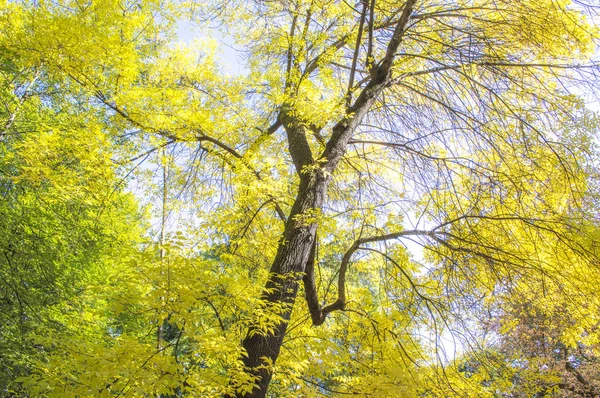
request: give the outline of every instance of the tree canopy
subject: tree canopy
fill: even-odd
[[[598,363],[600,356],[598,114],[589,106],[598,87],[599,6],[568,0],[460,0],[444,1],[231,0],[181,1],[101,0],[3,1],[0,7],[0,284],[0,395],[38,397],[332,397],[348,395],[382,397],[594,397],[600,394]],[[235,48],[242,72],[228,75],[215,31]],[[207,32],[187,44],[177,42],[176,32],[185,22]]]

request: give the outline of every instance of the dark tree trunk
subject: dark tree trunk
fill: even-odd
[[[283,308],[279,314],[284,320],[275,329],[274,333],[267,333],[261,332],[258,326],[252,326],[243,342],[243,347],[248,355],[244,359],[244,363],[250,373],[259,377],[258,383],[259,387],[247,394],[237,394],[236,397],[253,398],[265,397],[272,375],[268,368],[263,366],[269,363],[274,364],[279,354],[297,294],[299,285],[311,254],[311,249],[315,238],[317,225],[313,222],[307,222],[303,220],[303,215],[322,208],[327,189],[329,179],[321,172],[316,170],[308,174],[301,175],[301,180],[297,196],[289,217],[274,261],[270,270],[270,278],[266,285],[265,292],[262,298],[267,306],[272,303],[274,308]]]

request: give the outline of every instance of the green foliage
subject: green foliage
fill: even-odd
[[[6,133],[5,140],[0,143],[0,183],[2,199],[0,206],[0,247],[3,255],[0,261],[1,288],[0,334],[3,344],[2,356],[3,376],[0,382],[10,392],[16,387],[13,383],[15,377],[30,373],[34,359],[46,360],[46,348],[33,338],[63,331],[69,321],[64,317],[69,313],[79,313],[83,304],[78,300],[89,282],[101,278],[106,269],[132,249],[141,236],[140,222],[132,195],[123,193],[107,150],[110,146],[105,135],[91,121],[74,130],[72,115],[57,114],[51,109],[46,109],[34,95],[23,104],[19,117]],[[21,133],[29,125],[34,125],[36,129]]]

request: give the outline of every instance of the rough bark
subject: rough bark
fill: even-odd
[[[244,358],[244,364],[251,373],[259,377],[258,386],[252,393],[244,395],[238,393],[237,397],[254,398],[265,397],[272,375],[268,368],[264,366],[270,362],[274,364],[280,351],[297,293],[301,276],[309,259],[316,233],[316,223],[307,224],[302,219],[302,215],[309,210],[321,208],[326,194],[328,178],[318,171],[302,176],[296,200],[286,226],[276,257],[270,270],[271,277],[265,287],[265,292],[262,298],[265,303],[285,304],[280,316],[284,319],[272,333],[263,334],[257,327],[252,326],[242,344],[248,355]]]

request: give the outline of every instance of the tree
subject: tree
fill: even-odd
[[[116,291],[104,291],[94,299],[110,297],[128,310],[108,308],[105,319],[118,320],[124,330],[97,340],[95,347],[112,346],[106,363],[116,363],[121,354],[135,365],[136,372],[106,365],[101,377],[79,366],[74,381],[58,383],[68,368],[42,366],[53,387],[106,394],[195,394],[264,397],[270,387],[272,395],[357,393],[394,396],[415,394],[422,369],[432,362],[422,331],[439,337],[460,315],[458,295],[484,309],[497,302],[490,295],[512,294],[518,287],[575,286],[583,298],[595,294],[572,278],[595,280],[597,255],[594,243],[590,169],[597,161],[589,130],[567,135],[559,125],[577,122],[585,112],[575,93],[594,86],[597,66],[590,60],[599,32],[584,16],[596,12],[593,6],[556,0],[508,2],[487,0],[436,2],[426,0],[339,2],[334,1],[208,2],[186,6],[104,0],[98,2],[7,3],[2,20],[13,32],[2,37],[3,46],[41,68],[68,101],[98,113],[104,129],[113,135],[120,159],[144,160],[170,145],[172,169],[179,171],[178,198],[196,213],[190,228],[171,238],[170,271],[162,273],[152,266],[156,251],[140,253],[134,270],[121,263]],[[194,20],[227,27],[248,59],[247,75],[232,77],[220,73],[214,50],[207,44],[184,48],[168,46],[174,20],[191,9]],[[163,347],[145,343],[144,330],[168,325],[173,332]],[[412,259],[401,243],[413,240],[425,249],[424,263]],[[301,351],[299,359],[279,358],[284,343]],[[577,260],[556,269],[555,254]],[[341,356],[329,371],[320,366],[334,354]],[[144,318],[134,309],[153,308],[154,318]],[[312,339],[332,340],[331,345],[311,346]],[[241,348],[226,343],[242,336]],[[356,327],[359,318],[371,327]],[[81,363],[99,363],[95,356]],[[306,304],[296,298],[301,290]]]
[[[29,65],[13,53],[3,51],[0,55],[0,96],[2,100],[0,140],[0,312],[0,396],[22,396],[23,392],[15,381],[29,374],[35,361],[47,359],[45,350],[36,338],[62,332],[66,320],[76,315],[86,303],[77,299],[89,282],[104,275],[113,258],[124,253],[123,247],[133,246],[140,241],[142,232],[133,195],[122,192],[106,147],[109,138],[103,132],[93,114],[81,112],[61,98],[48,92],[45,86],[51,84],[41,66]]]
[[[548,296],[535,301],[546,304],[542,309],[537,306],[531,308],[510,309],[519,311],[518,319],[512,314],[505,316],[503,324],[505,330],[500,341],[500,359],[505,363],[515,363],[510,391],[516,396],[546,396],[553,392],[562,397],[593,397],[599,395],[597,346],[595,333],[588,333],[596,325],[587,325],[577,318],[579,312],[568,307],[570,303],[561,302],[560,298],[548,302]],[[505,326],[510,315],[514,317],[510,327]],[[573,332],[574,325],[583,330]]]

